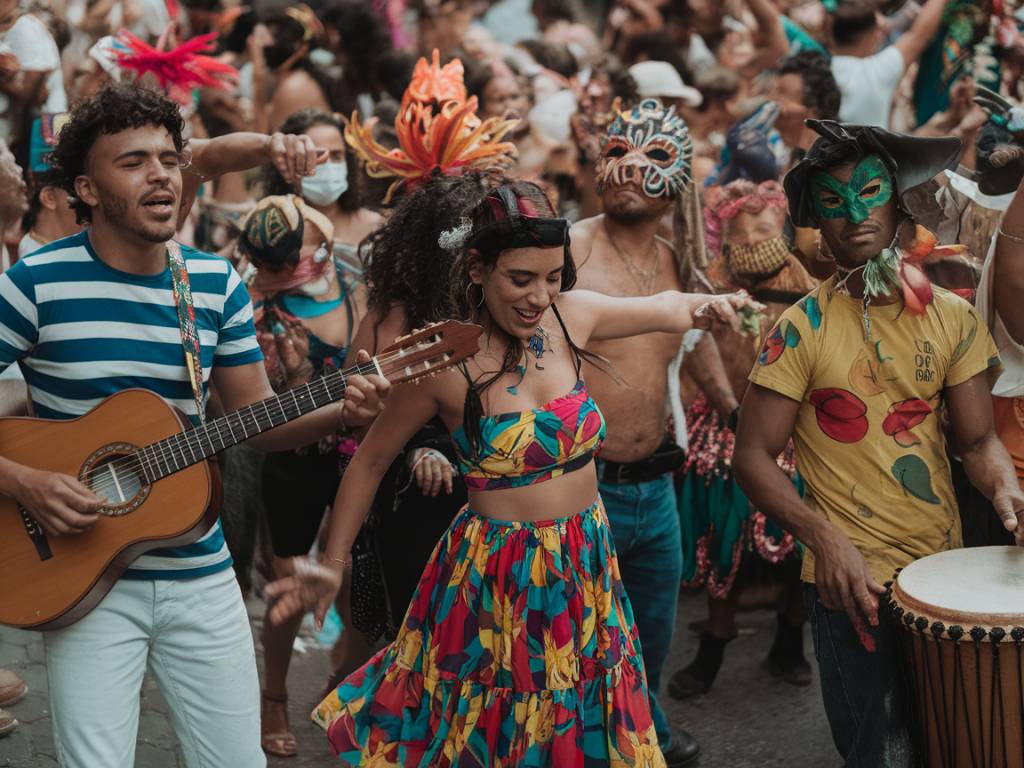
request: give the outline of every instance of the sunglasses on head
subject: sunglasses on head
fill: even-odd
[[[484,226],[470,237],[466,247],[488,252],[497,252],[514,248],[529,247],[551,248],[569,246],[569,221],[563,218],[546,218],[524,214],[514,191],[508,187],[499,187],[488,200],[497,220]]]
[[[485,226],[471,237],[467,244],[468,248],[488,252],[498,252],[514,248],[533,247],[547,248],[568,246],[570,240],[569,233],[570,223],[564,218],[536,218],[520,217],[516,220],[502,220]]]

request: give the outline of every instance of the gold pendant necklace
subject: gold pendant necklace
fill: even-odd
[[[652,270],[646,271],[639,268],[626,254],[616,241],[608,229],[606,224],[601,221],[607,238],[610,243],[643,295],[652,295],[660,272],[660,260],[657,253],[657,238],[653,240],[651,249],[647,253],[648,258],[653,252],[655,264]]]

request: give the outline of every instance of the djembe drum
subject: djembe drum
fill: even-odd
[[[925,765],[934,768],[1024,768],[1024,554],[1024,547],[984,547],[946,551],[914,562],[899,573],[887,594],[888,608],[900,627],[912,686],[911,703],[915,716],[919,751]]]

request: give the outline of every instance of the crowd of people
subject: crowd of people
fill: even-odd
[[[4,414],[72,420],[132,386],[154,391],[181,412],[187,428],[340,373],[348,383],[338,401],[228,447],[218,459],[225,488],[222,514],[192,540],[138,555],[85,617],[44,634],[54,747],[68,768],[133,765],[142,679],[148,668],[165,694],[186,765],[254,766],[299,753],[289,710],[288,664],[305,615],[341,625],[315,720],[346,764],[404,766],[685,766],[700,759],[695,737],[668,722],[662,703],[711,691],[746,593],[768,594],[777,610],[776,634],[764,666],[780,683],[807,687],[815,675],[803,643],[808,622],[832,739],[847,767],[919,764],[896,629],[879,604],[895,571],[937,551],[1024,539],[1024,303],[1024,107],[1024,9],[1011,0],[492,0],[310,0],[310,4],[221,0],[0,0],[0,361]],[[101,525],[107,498],[81,479],[16,463],[0,453],[0,492],[14,498],[47,536],[77,537]],[[391,384],[377,363],[396,340],[452,318],[481,328],[477,353],[418,383]],[[680,589],[706,594],[696,656],[668,678]],[[13,732],[25,682],[0,668],[0,736]],[[242,596],[266,599],[260,671]]]

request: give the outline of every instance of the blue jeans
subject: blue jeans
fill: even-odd
[[[883,615],[877,628],[869,628],[877,649],[870,653],[861,644],[851,621],[845,612],[827,609],[820,603],[814,585],[805,584],[805,604],[811,623],[815,654],[818,662],[823,701],[836,748],[844,759],[846,768],[908,768],[915,764],[911,739],[909,704],[897,627]]]
[[[600,483],[600,490],[613,536],[623,584],[631,603],[638,630],[648,685],[651,710],[660,745],[664,749],[670,748],[672,736],[666,717],[657,700],[663,667],[670,649],[674,629],[680,580],[683,567],[679,520],[671,474],[667,474],[661,478],[643,483],[623,484]]]

